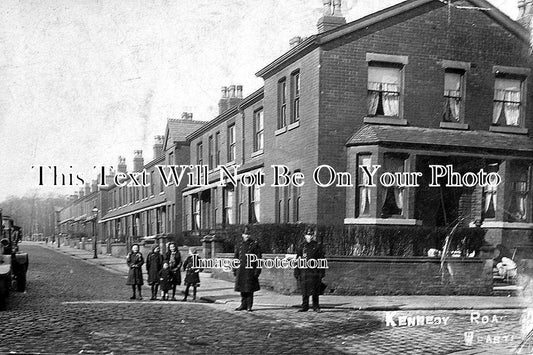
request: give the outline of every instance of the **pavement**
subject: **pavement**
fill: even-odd
[[[526,309],[531,303],[530,299],[523,297],[487,296],[429,296],[423,295],[401,296],[356,296],[324,295],[320,297],[321,309],[342,309],[366,311],[391,311],[414,310],[467,310]],[[121,275],[126,279],[129,270],[125,259],[105,254],[98,254],[98,259],[93,259],[93,252],[74,248],[62,245],[58,249],[56,245],[40,243],[41,245],[55,251],[97,266],[114,274]],[[200,275],[201,285],[198,289],[198,296],[201,301],[222,304],[240,304],[240,294],[234,291],[232,282],[212,278],[210,273],[203,271]],[[254,307],[288,308],[297,307],[301,304],[301,295],[284,295],[268,290],[262,289],[254,294]],[[149,294],[148,287],[144,294]]]

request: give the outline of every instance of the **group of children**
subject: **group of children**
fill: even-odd
[[[148,276],[148,283],[151,287],[152,294],[150,300],[158,300],[157,295],[160,287],[161,293],[161,300],[167,300],[176,301],[176,286],[181,284],[181,276],[180,269],[186,272],[184,282],[186,287],[182,301],[187,301],[191,285],[193,289],[193,302],[196,298],[197,288],[200,284],[199,273],[202,269],[192,268],[197,262],[198,255],[196,248],[190,248],[188,257],[186,258],[185,262],[181,263],[181,255],[174,243],[169,243],[167,254],[161,255],[159,246],[155,246],[147,256],[146,261],[146,269]],[[126,284],[132,286],[133,296],[129,299],[142,299],[141,288],[143,284],[142,267],[144,263],[144,259],[139,250],[140,248],[138,244],[134,244],[130,252],[127,257],[127,263],[130,268]],[[169,300],[169,292],[172,291],[172,296]]]

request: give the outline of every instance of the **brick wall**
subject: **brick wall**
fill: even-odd
[[[327,258],[329,267],[323,280],[328,285],[327,292],[336,295],[481,295],[492,295],[492,260],[486,259],[451,259],[449,263],[450,267],[445,269],[444,278],[440,272],[440,258],[423,258],[349,257],[334,257]],[[263,269],[260,278],[261,287],[285,294],[298,293],[297,283],[293,275],[293,269]],[[213,277],[230,281],[234,281],[233,273],[212,268]],[[232,254],[217,254],[217,257],[233,257]],[[275,255],[263,255],[264,259]],[[452,279],[449,269],[454,275]]]
[[[492,119],[494,80],[493,65],[529,67],[527,45],[481,11],[469,11],[452,8],[449,25],[447,8],[435,2],[330,42],[321,47],[320,64],[320,116],[318,152],[318,164],[329,164],[339,171],[347,171],[346,141],[362,124],[367,111],[367,68],[366,53],[375,53],[408,56],[408,64],[404,66],[403,115],[410,125],[437,128],[442,120],[444,70],[440,62],[444,59],[471,63],[471,68],[466,74],[465,123],[469,124],[471,130],[488,130]],[[347,188],[318,188],[318,217],[330,223],[342,223]],[[526,117],[531,118],[533,106],[528,104]],[[533,92],[532,80],[528,80],[528,96]],[[525,127],[533,129],[533,120],[529,119]]]

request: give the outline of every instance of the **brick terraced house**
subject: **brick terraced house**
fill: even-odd
[[[290,50],[257,72],[264,80],[264,87],[243,99],[239,87],[223,88],[219,115],[186,137],[190,144],[190,163],[209,166],[209,186],[184,188],[182,214],[184,231],[202,234],[234,224],[259,223],[310,223],[322,225],[381,225],[444,226],[460,219],[465,226],[481,226],[487,229],[486,239],[494,245],[502,243],[510,247],[527,242],[533,231],[532,198],[531,194],[533,155],[533,87],[530,39],[529,25],[533,9],[530,1],[520,1],[520,21],[516,23],[485,0],[453,1],[409,0],[349,23],[343,17],[339,0],[324,0],[324,13],[318,22],[318,33],[305,39],[294,38]],[[449,187],[444,178],[430,187],[431,165],[450,166],[455,172],[470,178],[481,169],[488,173],[497,173],[503,181],[497,186]],[[370,186],[361,166],[381,165],[381,172],[422,173],[418,187]],[[260,188],[241,184],[219,186],[217,165],[237,169],[239,177],[264,172],[266,185]],[[274,165],[286,165],[291,174],[302,173],[306,176],[304,186],[272,187]],[[321,169],[318,179],[326,183],[331,172],[347,172],[352,178],[352,187],[320,187],[312,181],[313,171],[322,164],[330,167]]]

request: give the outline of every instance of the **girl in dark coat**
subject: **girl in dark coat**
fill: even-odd
[[[201,269],[192,267],[199,264],[198,260],[199,258],[196,248],[190,248],[189,255],[186,259],[183,265],[183,269],[186,273],[184,281],[185,286],[186,284],[185,295],[182,301],[186,301],[189,294],[189,290],[191,285],[193,288],[193,301],[196,301],[197,288],[200,284],[199,273]]]
[[[168,250],[166,255],[165,260],[169,265],[170,270],[172,274],[172,296],[171,300],[176,301],[175,295],[176,293],[176,286],[181,284],[181,278],[180,269],[182,264],[181,260],[181,256],[179,251],[177,248],[175,243],[169,243]]]
[[[260,289],[259,281],[258,279],[262,269],[257,268],[257,262],[252,262],[251,268],[247,268],[247,254],[255,254],[259,260],[262,256],[262,255],[259,245],[256,241],[250,238],[249,230],[246,226],[242,234],[243,242],[236,248],[234,258],[240,260],[240,267],[233,271],[236,277],[235,282],[235,291],[240,292],[241,294],[241,305],[234,310],[240,311],[245,310],[252,311],[253,301],[253,293]]]
[[[150,300],[157,300],[157,295],[159,284],[159,272],[162,268],[163,264],[163,257],[160,253],[160,246],[154,246],[151,252],[147,255],[146,262],[146,266],[148,277],[148,283],[151,287],[152,296],[151,296]]]
[[[132,286],[133,295],[130,299],[136,299],[136,288],[138,292],[138,299],[142,301],[141,287],[143,284],[142,265],[144,264],[144,260],[142,255],[139,251],[139,244],[133,244],[130,252],[127,257],[127,264],[129,267],[129,271],[127,280],[126,284]]]
[[[161,287],[161,290],[163,294],[161,300],[168,300],[168,291],[173,288],[172,287],[173,282],[172,280],[173,278],[172,273],[167,262],[164,262],[162,268],[159,272],[158,277],[159,275],[159,283]]]
[[[309,296],[312,295],[313,310],[320,313],[319,302],[319,295],[322,291],[322,279],[325,275],[325,270],[316,268],[297,268],[294,270],[294,274],[299,283],[302,294],[302,307],[298,312],[304,312],[309,310]],[[298,249],[297,253],[297,257],[304,259],[324,259],[324,254],[320,245],[314,239],[314,232],[312,228],[308,228],[305,236],[305,240]]]

